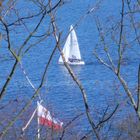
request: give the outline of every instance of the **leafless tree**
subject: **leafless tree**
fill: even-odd
[[[45,83],[47,72],[56,51],[60,53],[64,62],[65,67],[75,83],[80,90],[82,97],[85,109],[85,113],[80,113],[71,120],[65,125],[63,130],[60,136],[60,140],[64,139],[64,134],[65,136],[67,130],[74,121],[78,119],[83,115],[85,115],[91,128],[89,132],[85,133],[80,139],[88,139],[89,136],[93,135],[96,139],[101,140],[102,138],[101,133],[101,129],[107,121],[108,122],[114,116],[118,109],[120,104],[116,104],[116,107],[111,110],[113,111],[108,113],[108,106],[100,119],[95,121],[91,111],[92,110],[89,104],[86,91],[82,83],[78,78],[71,67],[66,61],[62,49],[62,45],[64,41],[61,37],[62,32],[58,30],[57,20],[56,13],[61,6],[66,6],[64,0],[57,0],[55,3],[51,0],[46,1],[44,0],[32,0],[28,1],[29,8],[25,9],[23,14],[23,9],[19,9],[18,4],[22,5],[20,1],[14,0],[0,0],[0,28],[1,26],[0,40],[2,45],[1,47],[5,47],[7,52],[12,60],[12,66],[9,70],[9,74],[5,77],[3,84],[0,89],[0,100],[7,96],[7,89],[9,86],[11,81],[14,77],[15,72],[19,67],[22,72],[28,83],[33,90],[33,94],[29,101],[25,101],[25,105],[21,108],[10,112],[13,116],[4,120],[0,122],[0,137],[5,139],[7,134],[11,135],[10,131],[11,127],[14,131],[15,130],[13,135],[19,139],[24,139],[23,134],[19,135],[20,128],[17,133],[15,123],[17,120],[21,120],[26,121],[21,117],[23,117],[23,113],[28,112],[31,104],[36,97],[40,97],[41,90]],[[111,46],[106,43],[106,37],[108,37],[104,31],[101,23],[99,17],[96,17],[94,14],[99,8],[103,0],[99,0],[92,8],[89,8],[85,14],[80,16],[76,23],[74,24],[74,28],[78,27],[81,22],[88,16],[92,14],[94,15],[95,22],[99,33],[99,44],[103,46],[102,49],[103,49],[108,60],[107,62],[97,53],[98,46],[95,48],[94,53],[95,57],[99,60],[99,62],[112,71],[116,76],[120,82],[132,105],[139,119],[140,119],[140,66],[138,66],[137,100],[136,101],[135,96],[130,89],[121,71],[123,68],[123,64],[124,54],[128,46],[131,46],[133,49],[132,43],[135,42],[136,46],[140,46],[140,39],[138,27],[140,22],[136,18],[139,13],[140,4],[138,0],[133,3],[131,0],[122,0],[121,3],[120,19],[109,31],[110,36],[112,41],[116,44],[117,48],[118,55],[117,59],[117,63],[115,62],[110,51]],[[55,44],[45,65],[43,73],[38,87],[35,87],[26,71],[26,69],[22,63],[22,61],[25,55],[29,55],[32,49],[37,49],[41,43],[53,37]],[[7,104],[0,106],[0,110],[4,110],[11,104],[20,102],[17,99],[13,101],[12,100]],[[134,33],[135,37],[130,40],[126,37],[126,32],[129,29]],[[13,33],[17,38],[20,37],[20,41],[14,40],[13,42]],[[42,32],[40,31],[43,26],[47,22],[46,28]],[[35,22],[31,25],[32,20],[35,20]],[[53,137],[53,132],[50,132],[51,136]],[[36,10],[33,10],[32,7],[35,7]],[[8,123],[4,124],[5,121],[8,121]],[[128,22],[129,26],[125,26]],[[48,18],[51,20],[48,22]],[[132,28],[129,28],[131,24]],[[114,36],[115,33],[118,36]]]
[[[97,53],[98,45],[97,46],[94,51],[94,55],[98,60],[98,61],[113,72],[116,76],[121,84],[131,103],[139,119],[140,119],[140,115],[139,111],[140,105],[139,100],[140,96],[139,89],[139,77],[140,79],[139,72],[139,63],[137,66],[138,71],[137,78],[138,76],[137,90],[137,101],[135,97],[136,97],[131,89],[127,83],[127,81],[125,78],[125,77],[122,72],[123,68],[123,64],[126,50],[130,47],[132,51],[133,51],[134,46],[137,50],[136,56],[140,52],[139,47],[140,47],[139,40],[140,35],[139,34],[139,29],[137,26],[139,23],[137,17],[139,14],[139,2],[137,1],[133,2],[128,0],[122,0],[121,3],[120,19],[119,20],[115,25],[112,25],[112,28],[109,28],[108,35],[106,35],[105,29],[102,25],[99,18],[98,17],[94,17],[97,29],[99,33],[99,38],[100,42],[98,43],[104,47],[102,47],[105,53],[107,60],[108,61],[105,60]],[[110,42],[114,42],[112,43],[116,44],[117,50],[115,49],[113,50],[118,52],[118,57],[114,59],[117,59],[117,64],[114,60],[113,54],[111,54],[111,45],[106,42],[107,39],[110,39]],[[134,36],[132,36],[131,40],[128,38],[127,34],[128,32],[132,32]],[[132,24],[132,29],[131,27]]]

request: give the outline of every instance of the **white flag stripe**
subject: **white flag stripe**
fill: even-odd
[[[37,114],[41,121],[40,120],[40,124],[41,124],[46,125],[50,127],[54,127],[55,129],[55,126],[58,130],[58,128],[62,128],[63,122],[62,122],[59,120],[52,117],[49,111],[38,102],[37,101],[38,109]],[[43,123],[44,121],[44,124]]]

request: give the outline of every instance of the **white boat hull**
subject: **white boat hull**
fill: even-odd
[[[76,62],[72,62],[68,61],[66,62],[70,65],[85,65],[85,62],[84,61]],[[64,62],[59,62],[59,64],[64,64]]]

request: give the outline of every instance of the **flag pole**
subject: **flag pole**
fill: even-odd
[[[30,118],[27,123],[22,129],[23,133],[24,132],[26,128],[27,130],[27,128],[31,122],[33,118],[34,117],[36,112],[37,112],[37,107],[32,114]]]
[[[37,139],[40,140],[40,129],[39,118],[37,114],[37,121],[38,125],[37,128],[38,126],[37,133]]]

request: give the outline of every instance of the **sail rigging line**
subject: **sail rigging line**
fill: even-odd
[[[20,66],[22,71],[25,76],[25,78],[26,78],[28,82],[34,90],[36,93],[37,91],[37,90],[34,85],[33,85],[26,72],[20,60],[19,62]],[[42,101],[40,94],[38,94],[39,100]]]

